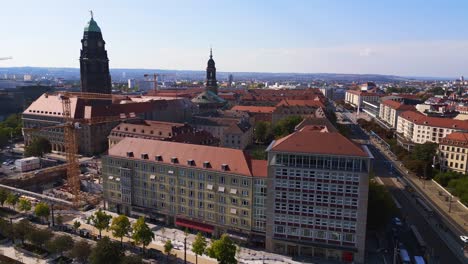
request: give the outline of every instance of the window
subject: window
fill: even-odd
[[[248,190],[242,190],[242,196],[249,196],[249,194]]]
[[[242,200],[242,205],[244,206],[248,206],[249,204],[250,203],[246,200]]]
[[[275,228],[275,232],[281,234],[285,233],[285,229],[284,226],[276,226]]]
[[[237,204],[237,199],[233,198],[231,200],[232,205],[233,204]]]

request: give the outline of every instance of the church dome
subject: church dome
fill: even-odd
[[[92,17],[91,19],[87,24],[84,29],[85,32],[101,32],[101,30],[94,19]]]

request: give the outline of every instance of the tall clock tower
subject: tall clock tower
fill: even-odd
[[[109,69],[109,62],[106,49],[105,51],[105,42],[102,36],[101,30],[93,18],[93,15],[91,11],[91,18],[84,30],[83,40],[81,40],[82,46],[80,57],[80,67],[81,89],[82,92],[111,94],[111,79]]]
[[[213,59],[212,53],[212,49],[210,49],[210,57],[207,64],[206,73],[206,90],[213,92],[214,94],[218,94],[218,86],[216,76],[216,70],[215,63]]]

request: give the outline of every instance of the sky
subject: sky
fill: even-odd
[[[315,0],[163,0],[82,0],[78,1],[56,0],[0,0],[0,57],[13,56],[13,60],[0,60],[0,67],[25,66],[60,67],[79,67],[79,55],[84,27],[90,18],[89,10],[93,10],[95,19],[103,32],[111,68],[140,68],[186,70],[204,70],[211,46],[218,71],[231,72],[270,72],[388,74],[407,76],[448,77],[468,76],[468,0]]]

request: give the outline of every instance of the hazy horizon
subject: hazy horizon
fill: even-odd
[[[401,0],[385,1],[358,0],[351,3],[337,0],[323,1],[217,1],[213,0],[199,1],[90,1],[68,2],[56,0],[32,1],[19,0],[2,3],[3,12],[0,21],[4,25],[10,25],[3,31],[6,41],[0,42],[0,57],[13,56],[13,60],[0,61],[0,67],[24,66],[41,67],[79,67],[78,59],[83,29],[90,17],[89,10],[93,9],[95,19],[102,30],[112,68],[159,69],[204,71],[211,46],[218,71],[223,72],[303,73],[371,74],[447,78],[451,76],[468,75],[468,30],[465,26],[468,22],[468,18],[464,14],[468,3],[453,0],[441,2],[416,0],[409,2]]]

